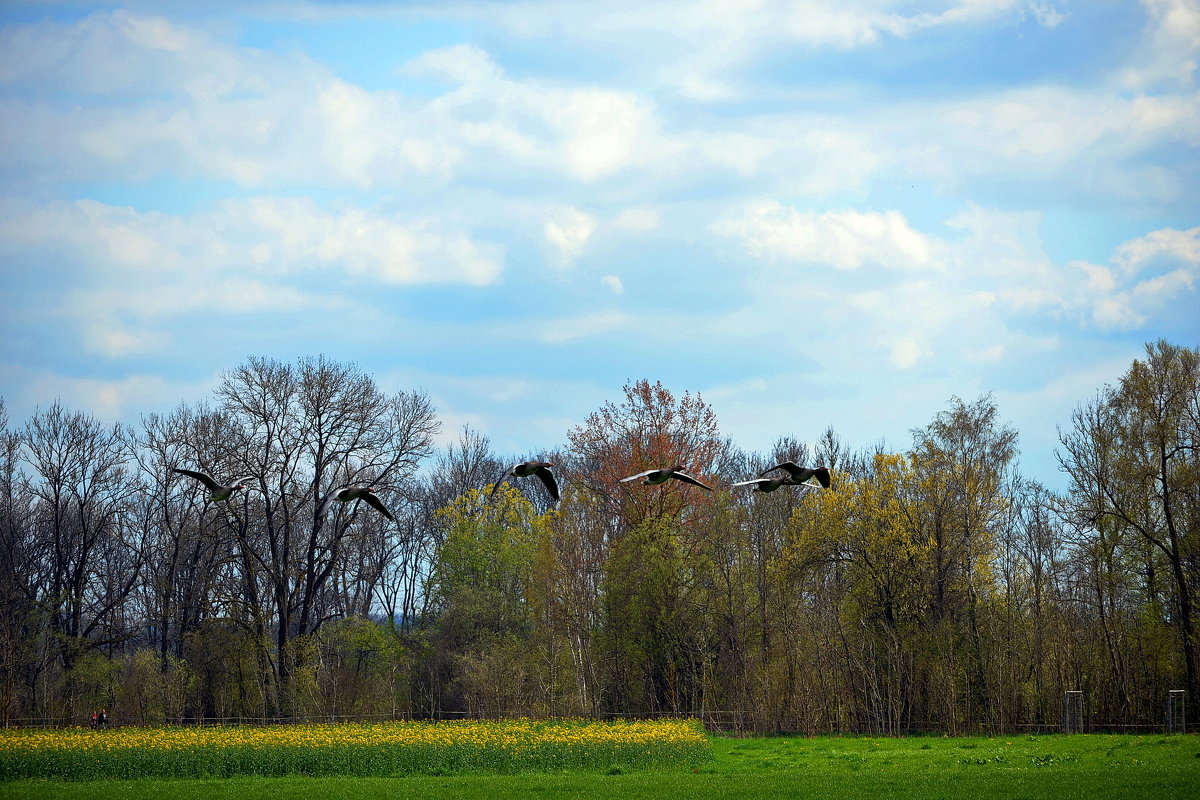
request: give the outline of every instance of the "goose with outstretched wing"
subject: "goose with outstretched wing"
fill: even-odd
[[[649,470],[618,480],[623,483],[643,479],[642,485],[660,485],[671,479],[675,479],[711,491],[710,487],[683,471],[683,466],[678,465],[670,468]]]
[[[173,472],[185,475],[201,482],[210,492],[210,501],[220,501],[228,499],[238,490],[252,487],[253,476],[240,477],[227,484],[222,484],[206,473],[187,469],[175,468]]]
[[[362,500],[382,514],[389,520],[394,521],[394,517],[374,492],[373,486],[349,486],[334,491],[327,495],[318,510],[318,516],[324,516],[331,508],[334,502],[347,503],[358,500]]]
[[[773,471],[782,469],[789,473],[791,481],[798,484],[807,482],[815,477],[821,487],[826,489],[830,488],[831,483],[829,469],[823,466],[812,468],[801,466],[792,461],[784,461],[769,468],[760,473],[760,477],[764,476]]]
[[[535,476],[541,481],[555,502],[559,502],[560,496],[556,480],[550,468],[554,466],[553,462],[537,461],[528,461],[513,465],[496,481],[489,496],[493,497],[500,485],[513,476],[523,478]]]
[[[755,479],[734,483],[732,487],[746,486],[750,485],[754,486],[754,491],[766,493],[769,493],[785,486],[800,486],[812,489],[818,488],[815,484],[804,482],[797,482],[788,477],[777,477],[769,478],[761,477]]]

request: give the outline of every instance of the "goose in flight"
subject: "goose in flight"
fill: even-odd
[[[206,473],[187,469],[181,469],[175,468],[173,472],[185,475],[200,481],[211,493],[209,499],[213,501],[219,501],[227,499],[239,489],[252,488],[251,482],[255,476],[247,476],[234,479],[231,483],[223,485]]]
[[[772,492],[784,486],[801,486],[811,488],[816,488],[816,484],[795,481],[790,477],[776,477],[770,478],[760,477],[760,478],[744,481],[732,484],[733,487],[753,485],[755,491],[766,493]]]
[[[831,486],[829,468],[823,467],[810,468],[798,466],[794,461],[785,461],[769,468],[760,473],[760,477],[775,470],[782,469],[788,472],[792,482],[797,484],[806,482],[815,476],[821,487],[827,489]]]
[[[540,479],[555,502],[559,501],[560,497],[558,487],[555,479],[549,468],[554,466],[552,462],[536,461],[528,461],[512,465],[493,486],[489,497],[493,496],[501,484],[511,476],[522,477],[536,476]]]
[[[372,486],[351,486],[338,489],[328,494],[318,510],[317,515],[324,516],[329,510],[334,502],[347,503],[357,500],[364,501],[381,513],[388,519],[394,521],[394,517],[375,494]]]
[[[619,482],[629,482],[644,478],[642,485],[661,485],[671,478],[700,487],[711,492],[711,488],[690,475],[683,472],[683,466],[676,466],[665,469],[652,469],[619,480]]]

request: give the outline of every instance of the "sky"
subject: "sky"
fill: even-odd
[[[640,377],[701,395],[715,410],[723,433],[747,450],[763,452],[782,434],[812,441],[830,425],[849,446],[900,448],[952,400],[992,393],[1002,419],[1019,430],[1023,473],[1062,486],[1053,450],[1075,407],[1118,379],[1151,340],[1200,345],[1200,0],[801,0],[437,2],[5,2],[0,5],[0,391],[15,426],[56,400],[113,422],[208,399],[223,374],[253,355],[289,360],[315,354],[358,364],[389,391],[422,389],[434,400],[448,441],[466,424],[489,436],[499,453],[529,454],[565,445],[568,431]]]

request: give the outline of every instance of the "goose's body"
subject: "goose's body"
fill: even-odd
[[[641,485],[661,485],[671,478],[711,491],[711,488],[692,476],[682,471],[683,466],[677,466],[670,468],[649,470],[619,480],[619,482],[629,482],[644,478]]]
[[[814,468],[802,467],[791,461],[784,461],[761,472],[760,477],[770,472],[781,469],[787,471],[792,482],[797,484],[804,483],[815,477],[822,488],[828,489],[831,485],[829,469],[823,466]]]
[[[210,492],[210,500],[215,502],[225,500],[232,496],[238,490],[251,487],[252,476],[236,478],[230,484],[222,484],[206,473],[187,469],[172,469],[173,472],[188,476],[201,482]]]
[[[501,484],[509,478],[513,476],[522,478],[536,476],[543,484],[555,502],[559,501],[560,497],[558,487],[555,479],[549,468],[554,466],[553,462],[535,461],[528,461],[512,465],[495,483],[489,496],[493,496]]]
[[[732,484],[733,487],[753,485],[755,491],[766,493],[770,493],[784,486],[802,486],[812,488],[816,488],[815,484],[794,481],[789,477],[779,477],[769,478],[761,477],[759,478],[740,482]]]
[[[372,486],[352,486],[339,489],[328,494],[317,512],[319,516],[323,516],[331,509],[333,502],[346,503],[358,500],[362,500],[384,515],[388,519],[394,521],[394,517],[375,494]]]

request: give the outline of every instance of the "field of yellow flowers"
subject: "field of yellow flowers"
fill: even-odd
[[[711,746],[700,723],[690,720],[616,721],[557,720],[545,721],[497,721],[395,722],[370,724],[286,725],[259,727],[125,727],[99,731],[86,728],[0,731],[0,781],[29,778],[90,779],[104,778],[323,775],[374,776],[476,772],[503,773],[524,771],[601,770],[611,768],[653,769],[691,767],[711,759]]]

